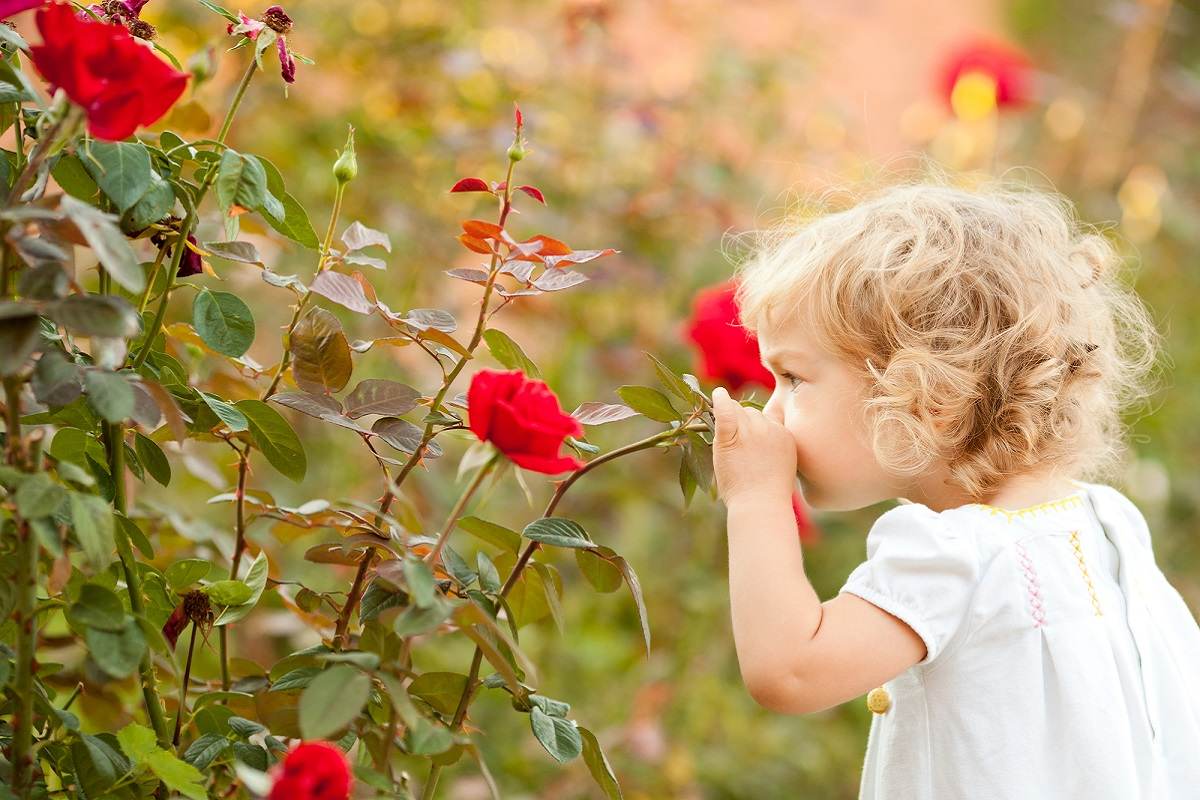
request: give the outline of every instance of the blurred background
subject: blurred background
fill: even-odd
[[[524,114],[529,150],[514,179],[545,191],[545,208],[522,196],[509,228],[520,239],[543,232],[580,249],[615,247],[622,252],[583,267],[593,281],[570,291],[517,299],[491,321],[522,344],[568,411],[587,401],[617,402],[616,386],[656,383],[646,351],[712,385],[687,334],[696,294],[729,278],[730,235],[767,226],[796,200],[933,161],[957,171],[1015,175],[1069,195],[1085,220],[1104,225],[1129,257],[1128,274],[1166,335],[1169,364],[1164,388],[1132,417],[1135,451],[1121,485],[1150,522],[1159,564],[1193,609],[1200,609],[1200,473],[1198,283],[1200,3],[969,0],[812,2],[416,0],[305,1],[284,6],[296,23],[288,45],[308,57],[286,95],[273,63],[254,82],[229,138],[233,146],[270,157],[323,233],[334,193],[330,167],[351,123],[356,129],[360,176],[349,187],[338,231],[354,219],[391,235],[386,278],[372,274],[381,299],[393,308],[446,307],[467,327],[479,300],[478,287],[442,274],[480,261],[456,242],[460,219],[496,217],[487,195],[449,195],[460,176],[503,181],[515,100]],[[521,630],[522,645],[542,671],[541,693],[573,704],[571,716],[596,732],[629,798],[856,798],[870,715],[863,699],[806,718],[775,715],[756,706],[741,685],[730,627],[723,506],[700,490],[686,509],[678,481],[679,453],[654,450],[597,470],[575,486],[558,509],[629,560],[641,578],[654,637],[647,659],[630,593],[595,594],[565,550],[541,554],[564,574],[564,631],[548,617]],[[484,754],[506,798],[601,798],[581,759],[560,766],[546,754],[501,690],[485,690],[470,713]],[[160,126],[190,137],[211,135],[244,66],[245,50],[228,55],[224,21],[198,4],[153,0],[142,13],[182,62],[212,47],[216,72]],[[232,549],[231,507],[206,500],[233,487],[233,462],[224,446],[191,443],[170,490],[138,485],[138,501],[171,506],[175,538],[165,537],[160,560],[217,542],[214,559]],[[250,484],[292,507],[312,498],[373,500],[383,491],[379,474],[353,433],[290,413],[307,446],[311,468],[303,485],[292,484],[258,461]],[[848,514],[813,514],[805,554],[809,579],[827,600],[865,556],[865,534],[883,505]],[[303,550],[335,536],[258,519],[248,535],[271,556],[273,572],[321,591],[346,591],[354,570],[304,562]],[[232,654],[266,665],[321,638],[274,597],[241,627]],[[288,309],[252,266],[214,259],[211,283],[251,298],[260,332],[250,357],[274,365]],[[407,481],[408,498],[429,526],[437,525],[461,489],[454,470],[471,437],[440,439],[447,453]],[[469,513],[519,528],[541,512],[554,487],[543,475],[525,474],[532,503],[511,476],[480,498]],[[431,391],[440,375],[417,348],[375,349],[360,357],[357,378],[388,377]],[[276,273],[312,275],[313,255],[270,236],[247,214],[241,229]],[[656,432],[662,425],[637,418],[588,429],[588,440],[606,450]],[[417,650],[418,668],[467,672],[472,649],[450,640]],[[472,760],[463,759],[443,773],[439,797],[487,797]],[[382,323],[332,309],[355,337],[383,336]],[[234,383],[196,359],[197,377],[235,395]],[[193,673],[216,678],[215,636]],[[472,563],[479,543],[463,535],[451,544]],[[101,715],[100,702],[83,694],[80,713]],[[748,382],[739,393],[765,399],[767,387]],[[223,239],[211,219],[199,239]],[[263,8],[225,4],[256,18]],[[497,366],[481,347],[478,366]]]

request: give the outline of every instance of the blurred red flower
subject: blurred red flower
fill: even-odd
[[[274,782],[267,800],[348,800],[352,784],[352,778],[348,761],[340,748],[326,741],[301,742],[290,750],[281,763],[272,770]]]
[[[1031,98],[1032,76],[1032,63],[1024,52],[1012,45],[994,39],[976,39],[967,42],[948,53],[941,66],[938,76],[938,88],[945,101],[953,108],[955,88],[965,76],[982,76],[994,82],[994,108],[1018,108],[1027,104]]]
[[[543,381],[530,379],[520,370],[501,371],[485,369],[475,374],[468,391],[469,427],[480,440],[491,442],[519,467],[546,474],[555,474],[583,467],[585,463],[573,457],[558,455],[565,436],[581,436],[584,428],[578,420],[562,411],[557,398]]]
[[[794,491],[792,497],[792,507],[798,527],[798,532],[801,542],[811,544],[818,542],[822,537],[821,532],[811,517],[799,491]]]
[[[43,40],[42,44],[30,46],[30,54],[36,68],[53,87],[62,88],[70,99],[85,110],[90,133],[98,138],[115,141],[127,138],[141,125],[150,125],[166,113],[184,91],[189,75],[176,70],[155,55],[149,46],[136,39],[121,25],[78,19],[70,4],[55,3],[37,10],[36,23]]]
[[[0,0],[0,19],[6,18],[21,11],[27,10],[41,5],[47,0]]]
[[[748,383],[757,383],[773,390],[775,382],[769,370],[762,366],[756,337],[738,324],[737,307],[734,299],[735,281],[727,282],[703,289],[694,297],[692,314],[687,323],[686,337],[698,348],[698,374],[723,384],[731,391],[736,391]]]

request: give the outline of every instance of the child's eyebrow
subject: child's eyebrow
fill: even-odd
[[[763,365],[779,367],[783,364],[785,359],[790,360],[803,359],[804,355],[801,351],[789,349],[773,351],[763,359]]]

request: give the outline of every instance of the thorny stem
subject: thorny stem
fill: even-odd
[[[172,745],[178,749],[179,744],[183,718],[186,708],[186,702],[187,690],[190,679],[190,673],[196,637],[197,624],[193,621],[191,627],[191,631],[184,672],[180,686],[179,707],[177,711],[172,741]]]
[[[245,549],[245,487],[248,470],[249,448],[241,450],[230,442],[231,446],[238,452],[238,480],[235,498],[235,548],[230,573],[230,579],[236,579],[241,559]],[[230,679],[228,667],[228,654],[227,625],[221,625],[219,632],[219,657],[223,691],[228,691],[230,687]]]
[[[617,449],[594,459],[575,471],[558,485],[542,516],[543,518],[550,517],[566,492],[579,478],[603,464],[632,453],[655,447],[664,442],[668,442],[687,431],[710,431],[709,425],[702,423],[686,424],[659,433]],[[461,728],[471,699],[477,686],[478,677],[483,657],[482,649],[476,646],[468,678],[450,726],[451,733],[455,733]],[[523,550],[498,595],[501,599],[505,598],[517,581],[534,552],[540,547],[540,542],[530,542]],[[443,765],[432,763],[422,794],[422,800],[432,800]]]

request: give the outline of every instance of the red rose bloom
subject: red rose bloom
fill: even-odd
[[[501,371],[484,369],[474,376],[468,391],[468,405],[471,429],[480,440],[491,442],[519,467],[546,474],[555,474],[583,467],[585,463],[571,456],[559,456],[559,450],[565,436],[581,436],[584,428],[578,420],[562,411],[557,398],[543,381],[530,379],[520,370]]]
[[[756,337],[739,324],[734,294],[736,284],[731,281],[701,290],[694,298],[692,315],[687,324],[687,336],[698,348],[700,360],[697,371],[705,377],[726,385],[729,390],[736,391],[748,383],[757,383],[773,390],[775,382],[769,370],[762,366]]]
[[[150,48],[136,39],[122,25],[78,19],[69,4],[55,3],[36,11],[36,24],[44,42],[30,47],[31,57],[37,69],[52,87],[63,89],[70,99],[86,111],[90,133],[98,138],[115,141],[127,138],[141,125],[149,125],[161,118],[182,94],[190,75],[178,71],[156,56]]]
[[[1031,97],[1032,66],[1028,57],[1021,51],[1012,46],[999,41],[987,40],[977,40],[969,42],[950,53],[944,62],[939,74],[939,91],[949,105],[956,84],[961,77],[972,72],[982,73],[993,80],[996,86],[996,107],[1001,108],[1016,108],[1025,105]]]
[[[303,742],[291,749],[282,762],[272,770],[275,779],[267,800],[348,800],[352,785],[352,779],[348,762],[344,753],[337,746],[325,741]]]

